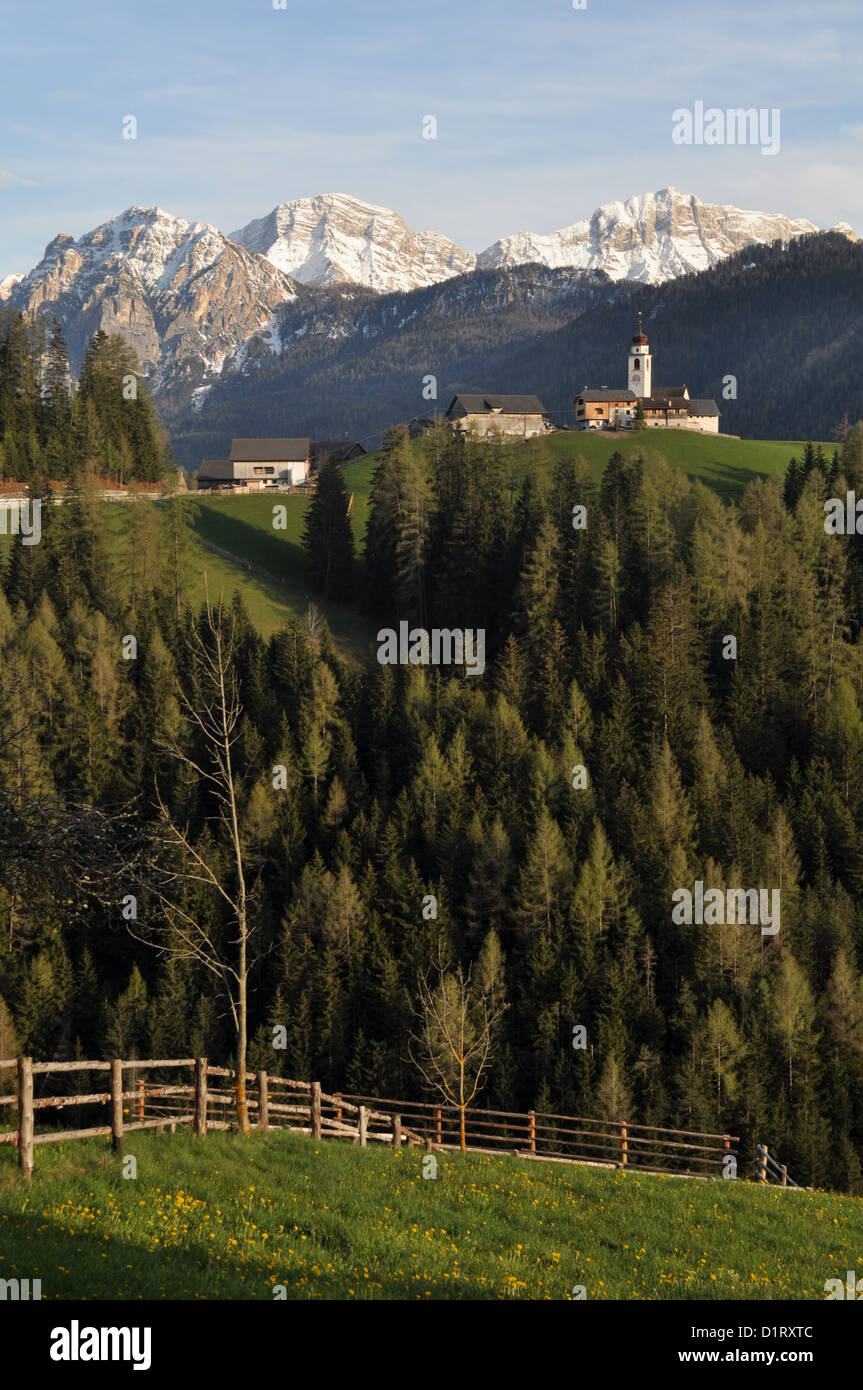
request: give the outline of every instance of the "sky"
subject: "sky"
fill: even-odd
[[[671,185],[704,200],[807,218],[822,227],[845,221],[863,232],[863,0],[583,0],[496,0],[116,0],[0,0],[0,275],[30,270],[59,231],[78,237],[131,205],[158,207],[231,233],[281,202],[325,192],[341,192],[396,210],[414,230],[439,230],[469,251],[517,231],[549,232],[586,217],[600,204]],[[706,107],[780,110],[780,149],[773,157],[752,146],[674,144],[672,114],[699,101]],[[422,138],[428,115],[438,123],[436,139]],[[122,135],[128,116],[136,120],[136,139]]]

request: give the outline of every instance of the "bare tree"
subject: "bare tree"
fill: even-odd
[[[148,865],[147,879],[164,925],[154,936],[133,934],[172,959],[192,959],[221,981],[236,1036],[236,1109],[239,1132],[246,1134],[250,1131],[246,1086],[248,991],[252,923],[250,915],[251,893],[240,823],[237,774],[232,751],[238,738],[242,710],[233,662],[234,620],[225,616],[221,598],[214,608],[207,593],[203,630],[193,629],[191,684],[187,691],[178,683],[180,710],[194,737],[189,751],[174,740],[162,745],[169,754],[198,778],[216,806],[216,829],[212,849],[173,819],[157,786],[156,799],[161,821],[154,860]],[[228,939],[223,943],[217,940],[186,890],[191,885],[199,885],[215,894],[228,921]],[[230,868],[225,868],[225,847]]]
[[[460,963],[454,972],[445,970],[442,950],[439,945],[437,958],[429,970],[418,974],[418,992],[412,1010],[418,1022],[417,1031],[410,1036],[410,1057],[429,1086],[459,1111],[459,1140],[462,1153],[466,1150],[465,1112],[481,1089],[491,1054],[495,1025],[507,1005],[492,1002],[490,996],[472,983],[470,966],[466,972]]]

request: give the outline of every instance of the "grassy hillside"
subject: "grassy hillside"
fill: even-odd
[[[356,605],[327,604],[314,595],[306,579],[306,559],[301,544],[304,516],[310,500],[301,494],[199,497],[191,493],[184,501],[190,512],[193,546],[186,569],[185,588],[189,601],[197,607],[203,599],[205,574],[211,593],[240,593],[260,631],[266,638],[292,618],[305,616],[310,600],[323,610],[338,647],[347,655],[362,659],[368,653],[375,631]],[[731,439],[672,430],[613,435],[561,432],[542,439],[502,444],[513,486],[529,471],[548,476],[559,459],[585,456],[597,480],[615,449],[627,455],[639,449],[663,454],[670,466],[696,478],[727,499],[739,497],[746,485],[759,476],[783,476],[791,455],[802,452],[803,443]],[[352,517],[358,553],[362,548],[373,474],[379,460],[376,454],[344,466],[345,483],[354,497]],[[106,503],[106,534],[122,588],[128,568],[128,548],[132,541],[123,517],[124,507]],[[273,505],[286,506],[286,529],[273,529]],[[422,439],[411,445],[417,453],[428,447]],[[829,456],[835,445],[822,445]]]
[[[11,1146],[0,1146],[0,1277],[41,1278],[43,1298],[272,1299],[274,1285],[284,1285],[291,1299],[570,1299],[574,1285],[583,1285],[588,1299],[824,1299],[824,1280],[855,1268],[863,1276],[863,1202],[824,1193],[763,1188],[747,1183],[664,1178],[487,1156],[437,1155],[437,1178],[422,1178],[423,1152],[372,1146],[365,1152],[335,1141],[317,1142],[284,1132],[246,1140],[217,1133],[200,1142],[187,1133],[128,1135],[125,1150],[138,1158],[138,1177],[126,1180],[103,1139],[38,1147],[33,1182],[25,1195]]]
[[[240,593],[259,631],[266,638],[293,618],[304,617],[312,601],[325,615],[337,646],[346,656],[365,656],[374,633],[356,607],[324,602],[311,589],[306,580],[306,558],[301,546],[304,513],[309,500],[301,495],[199,498],[192,494],[182,500],[188,509],[191,542],[185,563],[183,589],[189,603],[196,608],[203,602],[206,584],[211,595],[223,592],[229,600],[235,592]],[[136,541],[129,528],[125,504],[104,503],[103,508],[104,532],[120,592],[127,592],[129,581],[129,550]],[[368,486],[355,499],[355,527],[359,542],[366,521]],[[285,503],[288,523],[285,530],[273,530],[273,502]],[[162,503],[145,504],[161,509]]]
[[[729,499],[737,498],[749,483],[762,476],[783,476],[793,454],[801,455],[803,442],[786,442],[727,438],[671,429],[612,434],[564,431],[542,438],[503,445],[511,458],[512,476],[517,479],[529,470],[549,472],[558,460],[583,456],[590,465],[593,477],[599,479],[612,453],[617,451],[627,457],[638,451],[661,454],[670,466],[698,479],[720,495]],[[823,447],[828,459],[837,445],[824,443]]]

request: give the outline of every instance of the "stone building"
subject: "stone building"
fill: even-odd
[[[545,434],[550,428],[542,402],[534,395],[498,395],[458,394],[454,398],[443,417],[456,428],[476,433],[482,436],[524,438]]]
[[[633,429],[637,421],[645,428],[677,428],[718,434],[720,412],[714,400],[702,398],[691,399],[687,385],[668,388],[654,388],[652,380],[653,363],[648,340],[641,327],[639,314],[639,330],[632,340],[627,365],[628,385],[627,389],[617,388],[585,389],[575,397],[575,428],[585,430],[612,429]]]

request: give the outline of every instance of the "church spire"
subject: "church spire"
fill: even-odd
[[[628,361],[628,387],[638,399],[642,399],[652,394],[652,358],[647,337],[643,331],[642,314],[638,310],[638,333],[633,336]]]

